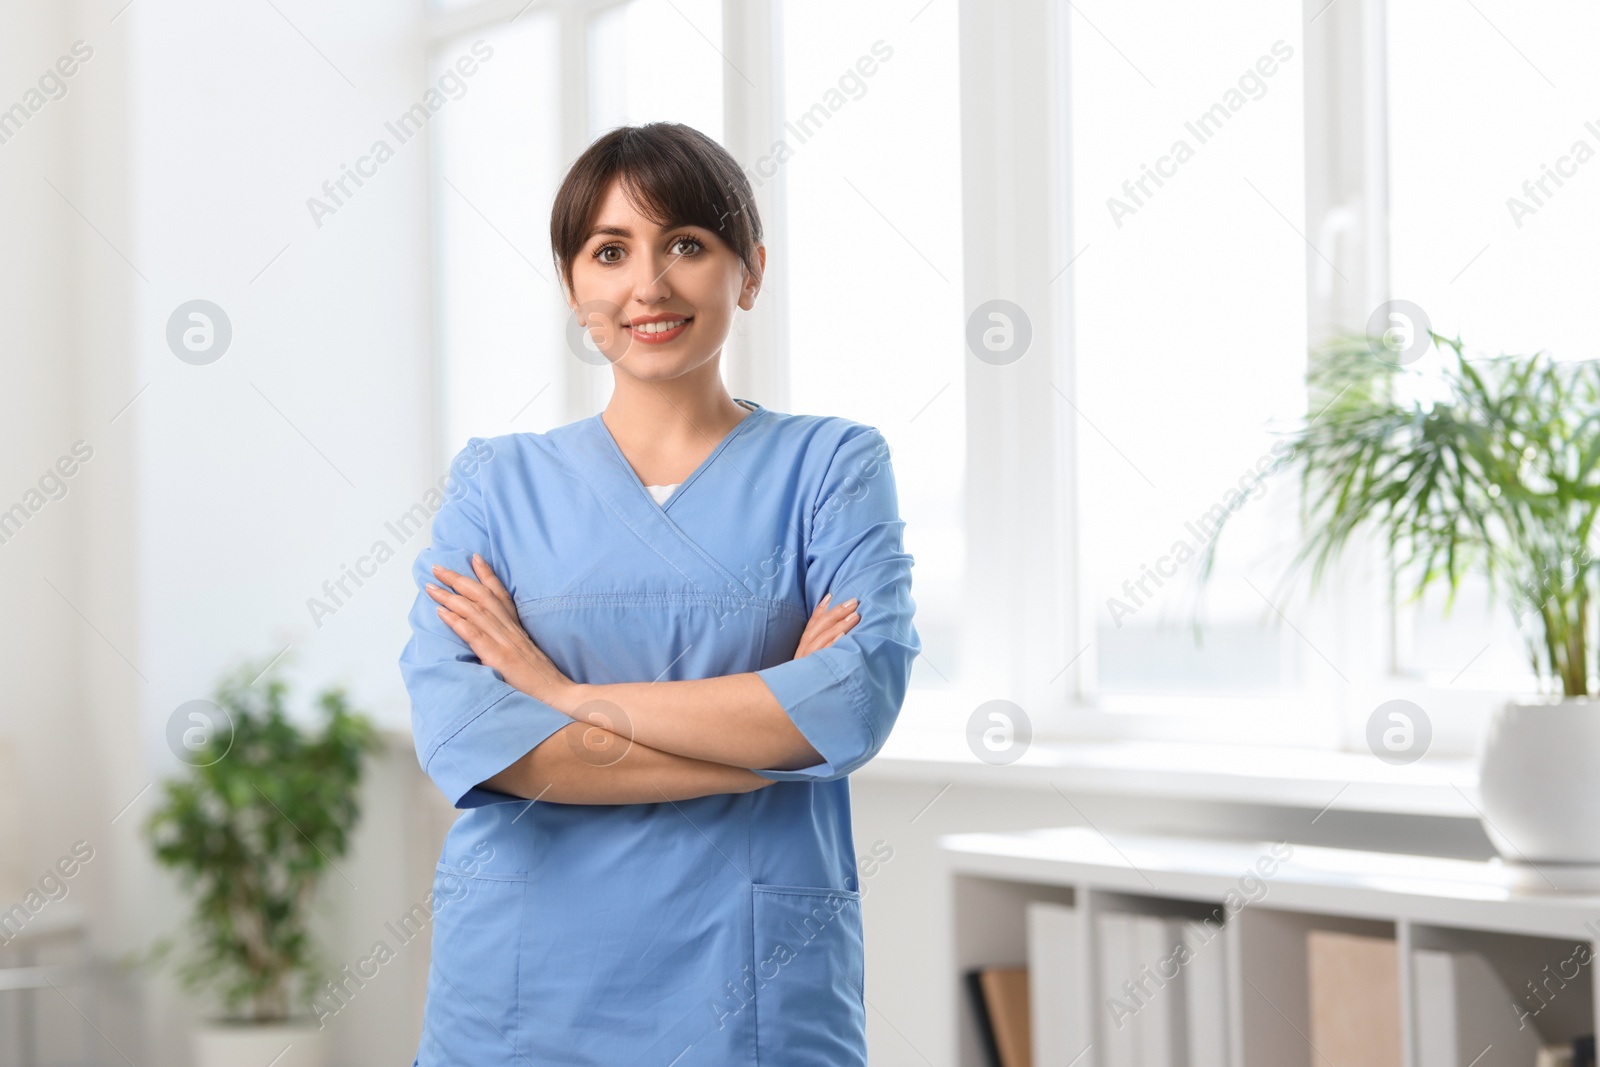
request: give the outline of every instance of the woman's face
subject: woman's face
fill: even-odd
[[[752,308],[760,278],[748,277],[741,259],[712,231],[691,224],[662,228],[645,216],[628,199],[618,179],[613,181],[602,202],[593,230],[571,268],[573,289],[568,302],[617,373],[654,381],[676,378],[717,357],[730,330],[735,307]],[[764,265],[764,248],[758,245],[758,262]]]

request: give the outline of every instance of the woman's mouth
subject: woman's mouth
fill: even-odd
[[[678,319],[639,324],[631,324],[624,327],[631,338],[643,344],[664,344],[680,336],[692,320],[691,316]]]

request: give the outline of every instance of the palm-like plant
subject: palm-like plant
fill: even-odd
[[[308,926],[314,894],[334,860],[345,853],[360,811],[356,792],[362,774],[363,754],[378,743],[368,720],[350,710],[343,692],[334,688],[319,694],[318,705],[327,722],[319,736],[310,735],[285,716],[286,684],[276,676],[249,681],[262,671],[248,664],[221,683],[214,698],[227,717],[205,747],[221,756],[192,765],[186,775],[164,783],[164,802],[145,825],[159,863],[178,872],[182,884],[195,892],[190,953],[177,972],[186,989],[217,995],[231,1016],[248,1004],[254,1023],[288,1020],[296,976],[307,991],[315,981],[318,960]],[[164,957],[175,944],[168,938],[157,944],[155,958]]]
[[[1301,484],[1302,541],[1290,567],[1291,576],[1309,561],[1315,589],[1358,528],[1380,530],[1398,574],[1408,576],[1413,601],[1440,580],[1448,586],[1447,612],[1466,574],[1482,573],[1495,600],[1507,600],[1521,622],[1531,614],[1538,622],[1527,634],[1528,659],[1541,681],[1571,697],[1589,693],[1594,562],[1590,549],[1600,496],[1600,361],[1557,361],[1542,353],[1468,360],[1461,341],[1429,332],[1443,360],[1440,372],[1429,376],[1382,357],[1381,343],[1365,337],[1340,337],[1313,357],[1307,383],[1316,415],[1290,437]],[[1217,538],[1210,539],[1201,565],[1202,583],[1212,572]]]

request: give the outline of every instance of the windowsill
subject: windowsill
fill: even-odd
[[[877,757],[852,776],[858,780],[947,782],[995,788],[1037,789],[1304,808],[1319,812],[1325,809],[1434,816],[1476,818],[1477,761],[1467,758],[1431,758],[1403,768],[1385,764],[1370,754],[1269,746],[1165,743],[1142,741],[1068,741],[1035,739],[1020,759],[1010,765],[994,766],[979,760],[969,748],[963,733],[896,728]]]

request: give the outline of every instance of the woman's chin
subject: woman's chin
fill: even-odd
[[[620,372],[644,381],[661,381],[677,378],[703,365],[709,357],[685,352],[651,351],[644,345],[634,344],[621,359],[613,361],[613,367]]]

